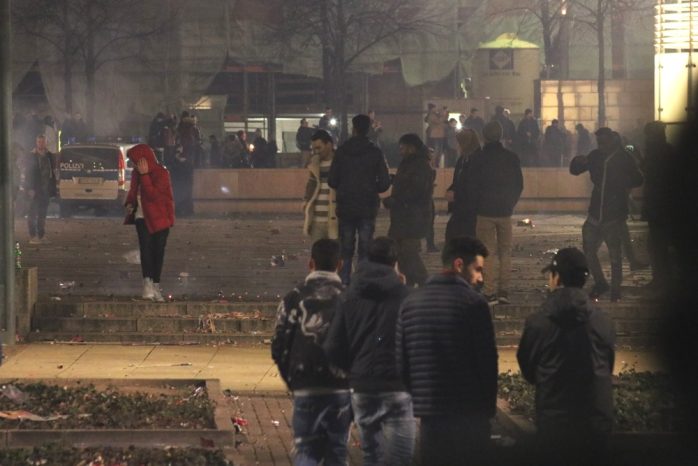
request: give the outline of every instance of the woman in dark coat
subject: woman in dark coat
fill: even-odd
[[[463,129],[457,135],[460,155],[454,170],[453,183],[448,189],[446,195],[449,202],[449,211],[451,215],[446,228],[446,243],[453,238],[465,236],[475,237],[477,215],[470,191],[472,184],[469,179],[469,169],[471,157],[481,149],[479,137],[473,129]]]

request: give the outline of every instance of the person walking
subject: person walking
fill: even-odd
[[[307,166],[309,173],[309,177],[306,187],[303,208],[305,215],[304,234],[310,237],[313,244],[318,240],[323,238],[338,239],[338,224],[336,212],[336,193],[328,184],[329,174],[334,154],[334,143],[331,135],[323,130],[317,130],[312,137],[312,143],[313,153]]]
[[[430,278],[425,285],[408,296],[402,304],[398,318],[396,336],[396,357],[398,370],[413,400],[414,415],[420,418],[421,465],[450,466],[465,464],[482,464],[490,438],[490,420],[496,413],[498,359],[492,319],[489,307],[485,299],[477,290],[481,285],[484,262],[488,254],[487,248],[477,239],[462,237],[453,239],[446,244],[442,252],[443,272]]]
[[[578,123],[575,127],[577,134],[577,142],[576,146],[577,150],[577,155],[586,155],[590,153],[592,149],[592,142],[589,130],[586,129],[582,123]]]
[[[26,198],[28,206],[27,211],[27,220],[30,244],[39,244],[45,241],[45,232],[46,218],[50,199],[58,196],[58,183],[56,155],[50,152],[47,147],[46,137],[42,134],[35,137],[35,148],[28,154],[24,156],[20,164],[22,168],[20,177],[19,188]]]
[[[541,165],[550,167],[561,166],[562,160],[563,162],[567,144],[567,136],[565,130],[559,126],[559,122],[557,119],[553,119],[550,126],[547,127],[545,131],[543,146],[544,161]]]
[[[510,110],[498,105],[495,109],[495,114],[492,119],[492,122],[498,122],[502,128],[503,133],[501,139],[502,144],[506,149],[511,149],[516,135],[516,128],[514,123],[510,117]],[[483,129],[483,138],[484,136],[484,127]]]
[[[455,237],[466,236],[475,237],[477,214],[474,202],[475,195],[472,191],[473,180],[470,175],[471,160],[481,151],[480,141],[474,129],[463,129],[457,135],[460,154],[454,170],[453,181],[446,193],[446,197],[449,203],[449,211],[451,215],[447,225],[445,238],[447,242]]]
[[[293,463],[298,466],[313,466],[322,464],[328,466],[347,466],[347,443],[352,415],[350,394],[347,378],[339,375],[331,368],[322,347],[326,340],[328,330],[334,319],[339,298],[344,288],[337,273],[341,265],[339,244],[335,240],[321,239],[313,244],[309,266],[310,272],[305,281],[285,296],[278,308],[275,332],[271,346],[271,354],[282,378],[293,394],[293,413],[292,424],[294,440]]]
[[[641,186],[643,182],[643,176],[631,155],[617,144],[613,131],[605,127],[595,131],[598,149],[591,152],[588,156],[580,155],[571,160],[570,173],[576,176],[589,172],[593,187],[587,218],[582,229],[584,250],[594,282],[590,295],[592,299],[597,299],[610,290],[612,303],[621,300],[622,268],[622,239],[623,229],[628,213],[628,193],[630,189]],[[598,250],[603,242],[607,244],[611,263],[611,284],[610,288],[604,275],[598,256]]]
[[[128,150],[127,156],[135,168],[132,173],[130,188],[125,201],[126,215],[124,224],[135,224],[139,240],[141,268],[143,279],[143,289],[142,298],[159,302],[165,302],[160,285],[161,274],[164,262],[165,250],[170,229],[175,225],[175,211],[172,188],[168,170],[158,163],[154,151],[147,144],[139,144]]]
[[[407,279],[407,285],[411,287],[423,285],[428,276],[426,268],[419,254],[421,240],[427,236],[433,212],[432,200],[434,179],[427,148],[417,134],[404,134],[399,141],[399,149],[402,160],[394,177],[391,195],[383,200],[384,206],[390,210],[390,225],[388,236],[397,242],[398,251],[398,262]]]
[[[376,119],[376,114],[374,110],[369,110],[368,115],[371,121],[368,137],[377,147],[381,148],[380,140],[383,130],[382,123]]]
[[[364,466],[378,466],[382,465],[409,466],[413,457],[416,426],[410,394],[406,390],[397,369],[395,358],[396,345],[395,340],[397,319],[400,306],[409,292],[397,268],[398,254],[397,243],[388,237],[379,237],[372,241],[369,248],[367,260],[360,264],[350,286],[340,298],[338,306],[324,345],[330,363],[349,374],[354,421],[359,430]]]
[[[474,155],[471,164],[471,170],[475,207],[477,215],[476,236],[485,244],[490,251],[496,251],[496,260],[491,260],[491,266],[485,272],[485,292],[491,304],[510,304],[509,290],[511,271],[511,258],[513,238],[513,228],[511,216],[523,190],[523,177],[518,157],[515,153],[505,149],[500,141],[502,137],[502,129],[498,122],[494,121],[487,124],[483,130],[485,144],[481,152]]]
[[[370,119],[367,115],[359,114],[352,119],[353,129],[353,136],[339,147],[332,161],[328,183],[331,188],[336,190],[337,204],[337,215],[339,222],[339,236],[342,249],[343,268],[340,274],[344,283],[349,285],[357,235],[358,237],[358,261],[365,259],[368,243],[372,239],[375,229],[375,221],[379,206],[379,194],[388,190],[391,183],[387,164],[382,152],[367,137],[370,126]]]
[[[477,134],[481,141],[483,136],[482,132],[484,128],[485,123],[483,119],[479,115],[479,110],[476,108],[472,108],[467,118],[465,118],[462,124],[463,128],[470,129],[474,130]]]
[[[434,150],[435,166],[438,167],[445,147],[446,135],[446,130],[448,113],[444,113],[445,107],[441,110],[437,110],[436,105],[432,103],[429,103],[427,113],[424,120],[427,124],[427,128],[426,132],[427,136],[427,146]]]
[[[583,253],[574,247],[560,249],[544,272],[548,273],[549,294],[539,311],[527,317],[517,354],[517,358],[523,377],[536,388],[535,405],[537,433],[543,465],[570,464],[574,465],[607,464],[607,441],[613,425],[612,377],[614,362],[615,333],[611,319],[591,303],[583,290],[588,274],[587,262]]]

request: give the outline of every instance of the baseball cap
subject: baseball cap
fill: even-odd
[[[542,269],[542,273],[551,272],[555,272],[561,275],[565,275],[570,272],[579,271],[589,272],[587,261],[585,256],[579,249],[572,247],[568,248],[560,249],[555,255],[549,265]]]

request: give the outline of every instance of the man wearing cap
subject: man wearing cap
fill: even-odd
[[[541,444],[539,450],[545,457],[543,464],[582,464],[599,464],[605,449],[606,441],[613,424],[613,405],[611,377],[613,373],[615,332],[610,318],[592,304],[583,290],[588,274],[587,262],[584,254],[576,248],[560,249],[544,272],[548,274],[550,293],[538,312],[527,317],[517,356],[522,374],[527,381],[536,386],[535,406],[538,437]]]
[[[496,259],[492,260],[485,270],[485,293],[490,303],[509,304],[508,290],[511,272],[511,256],[513,237],[513,230],[511,216],[523,190],[523,178],[518,155],[504,148],[500,141],[503,135],[503,128],[496,120],[486,124],[483,130],[485,144],[482,150],[473,155],[471,165],[472,197],[477,215],[476,234],[478,239],[482,241],[489,251],[496,251]]]
[[[622,237],[623,229],[628,213],[628,190],[642,185],[643,177],[632,156],[617,143],[613,131],[605,127],[597,130],[596,135],[598,148],[587,156],[579,155],[572,160],[570,166],[570,174],[577,176],[588,171],[594,186],[591,197],[587,219],[582,230],[584,250],[594,282],[590,295],[594,300],[610,290],[612,303],[621,299],[622,270]],[[611,284],[610,288],[604,275],[598,256],[598,251],[603,241],[607,245],[611,263]]]

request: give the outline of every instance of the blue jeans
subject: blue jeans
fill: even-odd
[[[363,455],[363,466],[381,465],[400,466],[407,466],[411,464],[414,451],[416,432],[416,421],[413,415],[412,397],[406,392],[385,392],[376,394],[362,393],[353,393],[352,398],[352,406],[354,410],[355,422],[359,430]]]
[[[347,466],[347,444],[352,416],[350,392],[319,395],[294,395],[293,405],[294,461],[294,466],[315,466],[321,463],[326,466]]]
[[[372,240],[375,229],[375,219],[343,219],[339,218],[339,236],[341,247],[341,254],[343,262],[343,266],[340,274],[342,281],[345,285],[349,284],[352,271],[352,263],[354,254],[357,230],[358,232],[358,258],[360,262],[365,259],[367,255],[369,242]]]

